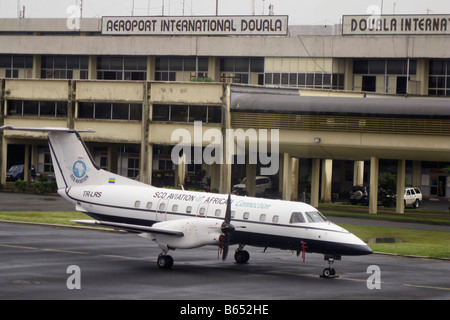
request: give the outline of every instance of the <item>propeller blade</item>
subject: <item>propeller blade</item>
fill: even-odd
[[[228,196],[226,209],[224,222],[222,223],[221,230],[224,236],[223,238],[222,247],[222,261],[226,261],[225,260],[228,254],[229,248],[230,237],[230,233],[234,231],[235,227],[230,223],[231,221],[231,195],[229,194]]]
[[[231,194],[228,195],[226,210],[225,217],[225,221],[226,223],[230,223],[231,219]]]

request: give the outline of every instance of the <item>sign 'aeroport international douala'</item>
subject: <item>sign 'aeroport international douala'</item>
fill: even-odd
[[[343,16],[343,35],[430,35],[434,34],[439,35],[450,35],[450,15],[445,15],[365,15]]]
[[[201,35],[210,36],[215,35],[219,36],[228,35],[255,35],[286,36],[288,31],[288,16],[170,16],[120,17],[102,17],[102,34],[109,35]]]

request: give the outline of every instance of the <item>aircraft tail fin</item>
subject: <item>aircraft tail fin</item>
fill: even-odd
[[[94,132],[91,130],[85,130],[81,131],[64,128],[18,128],[10,126],[0,127],[0,130],[15,130],[39,132],[48,132],[48,140],[58,189],[65,189],[73,186],[90,185],[120,184],[123,185],[142,185],[142,183],[127,178],[104,170],[98,167],[89,152],[79,132]]]

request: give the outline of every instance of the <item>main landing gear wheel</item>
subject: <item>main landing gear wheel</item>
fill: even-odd
[[[174,261],[172,257],[169,255],[162,255],[162,254],[158,256],[157,264],[158,266],[159,267],[163,269],[170,269],[173,265]]]
[[[246,263],[248,262],[250,258],[250,254],[245,250],[236,250],[234,257],[237,263],[242,264]]]

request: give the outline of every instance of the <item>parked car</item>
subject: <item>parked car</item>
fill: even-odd
[[[406,187],[404,191],[404,199],[405,207],[410,205],[415,208],[418,208],[422,202],[422,193],[420,189],[416,187]]]
[[[24,180],[24,165],[14,165],[7,171],[6,176],[6,180],[9,181]],[[31,177],[32,181],[36,178],[36,174],[35,169],[32,165],[31,170]]]
[[[358,186],[354,186],[350,192],[349,196],[351,204],[355,205],[359,203],[365,205],[369,205],[369,194],[370,190],[369,186],[362,185]],[[390,194],[389,192],[382,188],[378,188],[378,200],[384,207],[389,207],[393,204],[395,200],[395,196]]]
[[[256,177],[255,188],[255,194],[258,195],[263,195],[267,193],[272,187],[272,183],[269,177],[262,176],[258,176]],[[233,193],[239,195],[246,195],[246,178],[244,178],[241,182],[240,184],[237,184],[233,186]]]

